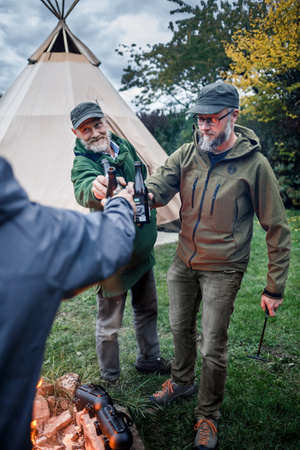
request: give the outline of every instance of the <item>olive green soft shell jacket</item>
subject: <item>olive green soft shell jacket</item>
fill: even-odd
[[[92,190],[92,184],[95,178],[99,175],[103,175],[104,171],[101,163],[102,159],[106,158],[111,166],[116,167],[116,175],[124,177],[126,181],[134,181],[135,171],[134,161],[140,161],[133,146],[125,139],[119,137],[112,133],[111,138],[119,147],[120,151],[115,160],[109,156],[101,153],[97,154],[91,151],[86,150],[78,138],[74,149],[75,157],[71,174],[71,178],[74,188],[75,198],[79,204],[92,210],[101,210],[100,202],[94,196]],[[138,282],[141,276],[155,264],[154,250],[153,247],[157,238],[156,215],[156,210],[151,210],[151,223],[145,225],[141,228],[136,225],[136,234],[132,256],[128,265],[118,272],[112,277],[101,283],[103,297],[111,297],[125,292]],[[146,167],[142,163],[142,168],[144,179],[146,176]]]
[[[238,137],[236,143],[223,160],[218,162],[212,169],[208,153],[197,150],[195,143],[185,144],[170,156],[159,170],[147,179],[147,187],[154,195],[154,207],[166,205],[176,193],[180,192],[182,204],[180,213],[181,217],[181,228],[177,250],[178,255],[186,265],[193,269],[210,271],[235,270],[245,272],[249,261],[251,241],[253,233],[253,217],[255,213],[262,227],[266,232],[266,240],[269,260],[266,290],[271,293],[283,295],[288,270],[291,242],[285,210],[279,194],[278,184],[268,161],[260,152],[260,143],[254,132],[244,127],[235,125],[235,132]]]

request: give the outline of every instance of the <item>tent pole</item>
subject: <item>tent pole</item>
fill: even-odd
[[[47,49],[46,52],[51,52],[51,50],[56,40],[58,33],[56,33]]]
[[[65,20],[67,17],[74,8],[79,1],[80,0],[74,0],[73,4],[71,6],[67,12],[64,18]]]
[[[56,6],[57,6],[57,10],[60,16],[61,19],[62,17],[62,15],[58,4],[57,0],[55,0]]]
[[[64,27],[63,29],[62,27],[63,37],[65,49],[65,52],[68,53],[69,53],[69,49],[68,44],[66,32]]]
[[[52,12],[53,16],[54,15],[60,20],[59,14],[57,12],[49,0],[48,1],[50,5],[49,7],[46,2],[43,0],[40,1]]]

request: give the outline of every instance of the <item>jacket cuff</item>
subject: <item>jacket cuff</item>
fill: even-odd
[[[271,298],[275,300],[279,300],[283,298],[283,294],[279,293],[272,293],[266,289],[265,288],[262,292],[262,296],[264,293],[266,296]]]

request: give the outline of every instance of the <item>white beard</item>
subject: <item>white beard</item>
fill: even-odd
[[[86,149],[94,152],[95,153],[100,153],[107,152],[107,151],[109,148],[110,143],[110,139],[111,133],[108,131],[106,134],[107,139],[105,142],[101,141],[97,141],[87,142],[80,138],[80,141]]]
[[[198,129],[198,133],[199,139],[198,144],[198,149],[205,152],[211,152],[218,155],[219,151],[217,149],[225,142],[229,139],[231,132],[231,122],[228,118],[225,130],[213,139],[211,140],[210,141],[206,135],[202,135]]]

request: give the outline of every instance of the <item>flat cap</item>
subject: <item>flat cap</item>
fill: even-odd
[[[73,128],[76,129],[85,121],[88,119],[93,118],[99,118],[99,119],[104,117],[104,113],[102,111],[100,107],[97,103],[89,102],[84,102],[79,104],[72,110],[70,114],[70,118],[72,122]]]
[[[204,86],[200,91],[200,93],[195,105],[186,112],[187,114],[191,113],[198,114],[213,114],[217,113],[226,107],[231,107],[235,109],[239,109],[239,94],[237,89],[233,85],[226,83],[222,81],[218,81],[214,83]]]

